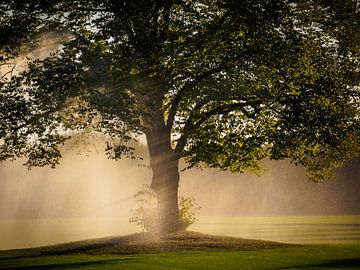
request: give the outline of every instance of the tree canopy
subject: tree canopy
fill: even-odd
[[[46,58],[28,59],[28,67],[20,72],[7,72],[1,75],[0,110],[0,160],[26,157],[28,166],[56,165],[61,155],[58,146],[75,133],[85,129],[106,134],[110,138],[106,150],[114,158],[132,154],[132,149],[127,143],[138,135],[154,130],[167,130],[173,149],[179,158],[185,158],[188,167],[208,166],[238,172],[258,170],[258,161],[266,157],[273,159],[288,159],[307,167],[310,179],[320,181],[330,177],[333,168],[339,167],[348,159],[359,155],[360,151],[359,24],[359,5],[357,1],[318,0],[314,1],[268,0],[127,0],[123,1],[107,0],[73,1],[59,0],[34,0],[30,1],[2,0],[0,4],[0,65],[8,65],[20,54],[25,54],[39,44],[44,33],[52,33],[59,41],[58,49]]]

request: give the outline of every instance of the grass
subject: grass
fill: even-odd
[[[205,233],[225,235],[236,237],[243,237],[253,239],[265,239],[275,241],[291,243],[312,244],[341,244],[345,243],[352,244],[360,244],[360,216],[351,216],[297,216],[275,217],[201,217],[199,222],[193,225],[192,229],[196,231],[201,231]]]
[[[135,234],[122,237],[108,238],[77,242],[40,248],[6,251],[0,252],[0,269],[160,269],[276,269],[360,269],[360,245],[290,245],[273,242],[227,237],[213,236],[192,232],[172,235],[162,239],[153,239],[144,234]]]

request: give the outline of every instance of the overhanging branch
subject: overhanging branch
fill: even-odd
[[[212,116],[215,115],[227,114],[234,111],[239,110],[245,115],[249,118],[253,117],[255,115],[249,112],[244,108],[247,106],[253,106],[260,105],[261,101],[253,101],[251,102],[233,103],[229,104],[225,104],[212,109],[209,111],[202,114],[196,121],[194,117],[196,113],[195,111],[191,114],[186,122],[185,126],[176,146],[174,151],[180,152],[184,149],[186,142],[188,138],[189,132],[192,128],[201,126],[205,122]]]
[[[185,94],[193,89],[194,86],[199,83],[205,79],[210,77],[210,76],[219,72],[223,69],[222,65],[213,68],[199,75],[192,80],[185,84],[178,92],[172,102],[170,107],[169,114],[166,125],[170,126],[173,124],[177,110],[182,99]]]

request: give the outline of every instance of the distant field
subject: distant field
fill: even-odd
[[[232,236],[245,238],[269,240],[291,243],[314,244],[360,244],[360,216],[298,216],[296,217],[201,217],[199,221],[190,228],[191,230],[211,234]],[[0,220],[0,250],[48,245],[58,243],[115,235],[123,235],[139,231],[139,228],[125,220],[113,219],[23,219],[21,220]]]
[[[115,235],[125,235],[139,231],[139,229],[136,225],[128,223],[128,220],[118,219],[89,219],[83,218],[61,219],[57,219],[29,219],[7,220],[0,220],[0,250],[20,248],[24,248],[42,246],[66,242],[110,236]]]
[[[352,216],[304,216],[282,217],[204,217],[200,218],[199,222],[195,224],[191,227],[192,230],[210,234],[231,236],[248,238],[253,239],[259,239],[276,241],[289,243],[312,244],[360,244],[360,216]]]

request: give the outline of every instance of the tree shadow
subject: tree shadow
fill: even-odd
[[[49,246],[32,248],[21,249],[17,249],[0,252],[0,262],[2,261],[13,260],[38,257],[55,255],[68,255],[80,253],[89,253],[94,252],[98,250],[106,248],[110,248],[114,246],[122,246],[127,244],[132,241],[141,240],[144,236],[144,234],[140,233],[116,237],[109,237],[90,240],[86,240],[53,245]],[[124,250],[124,254],[132,253]]]
[[[73,269],[87,267],[87,266],[94,267],[101,269],[106,266],[114,265],[115,264],[119,266],[130,263],[141,262],[141,260],[137,258],[120,258],[116,259],[87,261],[68,262],[64,263],[54,263],[50,262],[45,264],[36,265],[35,263],[30,265],[25,262],[15,265],[11,260],[6,263],[0,263],[0,269],[18,270],[23,269],[37,269],[42,270],[49,269]]]
[[[298,265],[276,268],[279,269],[296,269],[315,268],[319,267],[324,268],[337,268],[342,269],[349,268],[360,269],[360,258],[349,258],[347,259],[338,259],[330,260],[322,262],[311,264]]]

